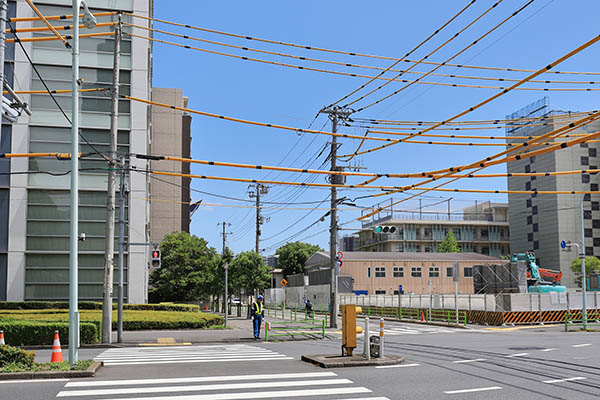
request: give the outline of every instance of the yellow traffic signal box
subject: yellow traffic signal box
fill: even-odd
[[[356,333],[362,333],[362,328],[356,326],[356,315],[362,313],[362,308],[354,305],[342,305],[342,354],[346,352],[347,355],[352,356],[354,348],[356,348]]]

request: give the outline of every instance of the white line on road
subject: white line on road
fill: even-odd
[[[105,362],[105,366],[116,365],[146,365],[161,364],[184,363],[195,363],[218,362],[223,362],[246,361],[265,361],[286,360],[295,359],[292,357],[261,357],[259,358],[241,358],[219,359],[187,359],[167,361],[140,361],[130,362],[126,361],[122,362]]]
[[[230,400],[253,399],[276,398],[296,397],[317,396],[327,396],[341,394],[370,393],[372,391],[364,387],[349,387],[345,388],[309,389],[304,390],[290,391],[286,390],[280,391],[254,392],[230,393],[226,393],[199,395],[170,396],[150,397],[136,397],[135,400]],[[133,400],[130,398],[117,398],[112,400]]]
[[[577,348],[580,347],[584,347],[591,346],[591,344],[588,343],[584,344],[573,345],[571,346]]]
[[[476,388],[472,389],[454,390],[450,391],[446,391],[443,393],[450,394],[454,394],[465,393],[476,392],[494,390],[498,390],[502,389],[502,387],[496,386],[491,386],[493,387]]]
[[[557,350],[556,348],[547,348],[539,351],[543,352],[547,352]]]
[[[120,386],[126,385],[167,384],[192,383],[206,382],[241,381],[254,380],[261,381],[269,379],[317,378],[338,376],[332,372],[315,372],[313,373],[295,373],[273,374],[260,374],[232,376],[193,377],[181,378],[144,379],[124,380],[88,381],[73,381],[66,384],[65,387]]]
[[[507,357],[505,358],[519,357],[529,355],[529,353],[516,353],[518,354],[507,355],[503,357]]]
[[[471,359],[461,360],[453,361],[453,363],[469,363],[473,362],[486,361],[486,359],[480,358],[476,359]]]
[[[331,385],[352,384],[353,382],[347,379],[325,379],[323,380],[310,380],[288,381],[264,382],[258,382],[228,383],[190,386],[164,386],[160,387],[128,388],[102,389],[82,390],[62,391],[57,394],[57,397],[96,396],[125,395],[134,394],[167,393],[187,392],[220,390],[247,389],[267,388],[288,387],[311,386]]]
[[[583,377],[570,377],[572,378],[557,379],[542,381],[544,383],[551,384],[555,383],[568,382],[573,381],[584,380],[587,378]]]
[[[413,363],[411,364],[400,364],[396,365],[380,366],[379,366],[374,367],[378,369],[391,368],[395,368],[412,367],[421,365],[417,363]]]

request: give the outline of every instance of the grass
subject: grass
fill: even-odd
[[[30,372],[38,372],[61,371],[80,371],[85,370],[89,368],[93,362],[93,360],[80,360],[71,368],[67,360],[59,363],[36,363],[30,368],[25,368],[21,365],[17,363],[13,363],[5,365],[4,367],[0,368],[0,373]]]
[[[231,327],[230,326],[226,327],[222,324],[217,324],[219,325],[213,325],[207,328],[210,330],[219,330],[230,329],[234,329]]]

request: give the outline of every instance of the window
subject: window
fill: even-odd
[[[600,202],[592,202],[591,205],[592,210],[596,210],[596,211],[600,210]]]
[[[527,223],[528,225],[532,224],[532,216],[530,215],[528,216],[527,217]]]
[[[592,221],[592,228],[598,229],[599,227],[600,229],[600,220],[594,219]]]
[[[394,290],[394,295],[399,295],[400,294],[399,290]]]
[[[590,181],[590,175],[586,174],[582,174],[581,177],[581,182],[584,183],[589,183]]]
[[[404,247],[403,243],[399,243],[401,244],[396,245],[396,251],[399,252],[404,252]]]
[[[592,191],[598,191],[599,185],[596,183],[594,183],[590,185],[591,192]],[[589,195],[588,193],[587,195]]]
[[[593,246],[600,247],[600,238],[593,238]]]
[[[538,242],[537,240],[533,242],[533,246],[534,250],[540,249],[539,248],[539,240]]]
[[[446,270],[446,276],[449,277],[453,277],[453,267],[447,267]]]
[[[589,165],[589,159],[588,157],[582,156],[580,161],[581,165]]]
[[[485,255],[489,255],[489,247],[487,246],[483,246],[485,247],[482,247],[481,253]]]
[[[481,229],[481,237],[483,238],[487,238],[489,235],[488,229]]]
[[[531,242],[533,241],[533,233],[528,233],[528,241]]]
[[[404,277],[404,274],[403,267],[393,267],[393,277],[397,278],[398,277]]]
[[[539,227],[538,223],[534,223],[532,227],[533,227],[533,232],[538,232],[539,228]]]
[[[386,276],[386,268],[384,267],[375,267],[375,277],[385,278]]]
[[[424,252],[427,253],[432,253],[433,251],[433,247],[431,246],[424,246]]]
[[[386,294],[386,290],[377,290],[376,289],[375,294],[379,294],[377,295],[381,294],[385,295]]]
[[[432,278],[436,278],[440,276],[440,274],[439,267],[429,267],[429,277]]]
[[[589,157],[596,157],[597,155],[597,149],[595,148],[590,148],[589,147],[588,152]]]
[[[591,210],[584,210],[584,219],[592,219],[592,214]]]
[[[422,276],[421,271],[421,267],[411,267],[411,277],[420,277]]]
[[[588,192],[588,194],[584,194],[584,201],[589,201],[591,200],[591,196]],[[592,187],[595,185],[593,184],[590,186]],[[596,186],[597,188],[597,185]]]
[[[585,228],[584,231],[584,235],[586,238],[589,237],[593,237],[593,229],[587,228]]]
[[[532,203],[532,200],[531,199],[527,199],[526,202],[526,207],[529,207],[527,208],[531,207]]]
[[[580,146],[582,148],[588,148],[588,143],[581,143]]]
[[[586,245],[585,250],[585,255],[588,256],[593,256],[594,254],[594,248],[592,247],[587,247]]]
[[[532,207],[532,213],[533,215],[537,215],[538,211],[538,209],[537,205],[536,205]]]
[[[464,270],[464,277],[472,277],[473,275],[473,268],[471,267],[465,267]]]
[[[371,267],[368,267],[367,270],[367,274],[370,279],[371,276]]]
[[[524,169],[525,173],[530,173],[531,171],[530,165],[525,165]]]
[[[531,190],[531,182],[526,182],[525,186],[525,190],[527,190],[527,191]]]

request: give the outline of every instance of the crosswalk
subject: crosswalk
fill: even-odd
[[[462,332],[466,332],[463,330],[450,328],[430,326],[413,326],[400,326],[396,327],[384,328],[384,334],[387,336],[410,335],[428,334],[449,333]]]
[[[248,361],[264,361],[289,360],[293,358],[268,349],[259,347],[240,344],[226,345],[182,346],[117,348],[109,349],[98,355],[94,360],[103,362],[105,366],[150,365],[158,364],[235,362]]]
[[[351,380],[343,378],[332,372],[301,372],[291,373],[193,377],[139,379],[127,380],[83,381],[67,382],[63,389],[56,396],[60,398],[119,400],[217,400],[294,398],[344,400],[390,400],[386,397],[371,396],[372,392],[369,388],[356,385]]]

